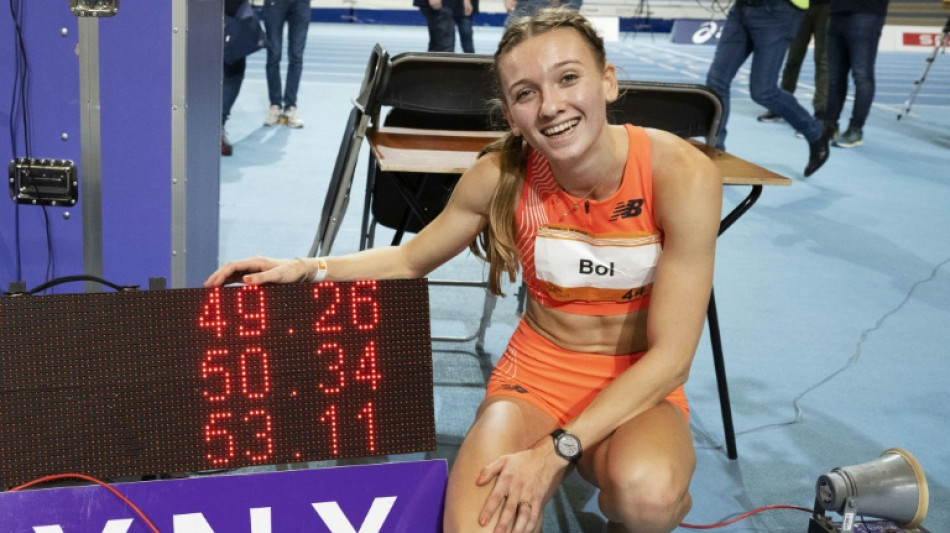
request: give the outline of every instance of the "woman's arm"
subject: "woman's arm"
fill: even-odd
[[[479,233],[487,222],[489,206],[497,183],[499,170],[497,156],[490,154],[479,159],[460,179],[443,211],[414,237],[402,245],[369,249],[348,255],[317,258],[276,259],[264,257],[253,257],[227,263],[214,272],[204,283],[205,287],[217,286],[232,282],[253,284],[272,283],[289,283],[313,279],[322,261],[327,280],[415,278],[424,276],[465,249]]]

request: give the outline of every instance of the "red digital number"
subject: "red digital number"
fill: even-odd
[[[314,330],[318,333],[328,333],[339,332],[343,330],[342,319],[338,314],[338,308],[342,300],[341,290],[337,284],[333,282],[322,282],[314,286],[313,293],[314,298],[318,300],[329,300],[323,312],[316,321]],[[328,296],[320,296],[328,293],[332,293]]]
[[[375,434],[374,411],[374,407],[372,402],[368,402],[360,411],[357,415],[357,419],[365,421],[367,433],[367,444],[366,449],[371,452],[375,452]]]
[[[332,455],[339,455],[339,449],[338,418],[336,405],[331,404],[327,410],[323,414],[320,418],[319,421],[330,426],[330,442]]]
[[[376,280],[362,280],[354,283],[351,288],[351,311],[352,323],[354,327],[361,331],[366,331],[374,329],[380,321],[378,301],[374,297],[378,286]],[[364,291],[372,293],[366,295]]]
[[[212,349],[207,351],[201,365],[201,377],[206,380],[215,375],[221,376],[221,388],[216,394],[207,389],[203,391],[204,397],[210,402],[219,402],[223,401],[229,397],[231,392],[231,383],[230,374],[223,365],[213,363],[214,358],[225,357],[229,354],[227,349]]]
[[[268,358],[268,354],[261,347],[249,347],[243,351],[240,357],[240,364],[241,386],[242,391],[247,398],[253,400],[263,400],[270,391],[270,375]],[[257,380],[256,389],[252,385],[248,368],[248,359],[255,356],[259,361],[260,369],[259,380]]]
[[[335,353],[337,362],[327,365],[327,369],[331,372],[335,372],[338,376],[336,385],[327,385],[321,382],[317,384],[324,393],[331,394],[336,394],[340,392],[346,384],[344,368],[345,356],[343,349],[338,343],[324,343],[317,351],[318,355],[324,355],[328,353]]]
[[[263,289],[258,286],[245,286],[238,292],[237,299],[237,313],[241,318],[244,323],[240,324],[238,328],[238,334],[241,336],[260,336],[266,328],[267,322],[267,313],[265,295]],[[245,296],[252,296],[246,301]]]
[[[214,330],[217,337],[223,337],[224,329],[228,324],[223,318],[220,288],[216,287],[209,292],[209,296],[202,309],[202,311],[198,318],[198,324],[200,328],[210,329]]]
[[[215,447],[223,448],[221,455],[207,454],[207,458],[214,466],[226,466],[236,455],[235,439],[228,429],[218,426],[219,421],[228,420],[232,417],[231,412],[211,412],[208,424],[204,426],[205,442],[214,447],[213,441],[223,441],[223,444],[219,444]]]
[[[209,410],[203,429],[207,460],[212,467],[224,467],[250,463],[263,464],[281,455],[275,433],[279,415],[267,402],[275,391],[272,374],[271,333],[267,333],[272,318],[275,324],[283,324],[283,315],[269,316],[265,287],[246,286],[234,291],[222,291],[219,287],[209,291],[197,319],[198,327],[215,336],[220,346],[206,349],[201,364],[202,393]],[[313,285],[312,298],[319,307],[310,335],[322,336],[315,353],[326,370],[326,375],[315,380],[319,392],[331,398],[333,403],[324,406],[317,422],[322,426],[323,444],[331,456],[340,456],[346,427],[362,428],[365,432],[365,452],[377,453],[377,440],[374,398],[361,398],[362,408],[357,412],[340,410],[342,397],[349,384],[353,383],[366,395],[382,387],[384,375],[380,372],[379,348],[374,332],[380,329],[382,318],[378,281],[364,280],[348,284],[324,282]],[[354,353],[359,345],[353,346],[349,337],[353,333],[361,335],[362,350],[358,355]],[[278,305],[274,307],[283,313],[283,307]],[[293,336],[293,327],[286,330]],[[347,422],[341,426],[341,416]]]
[[[272,434],[273,429],[271,416],[264,409],[256,409],[250,411],[242,420],[248,425],[252,419],[260,419],[261,430],[254,433],[254,438],[263,441],[261,444],[264,449],[255,454],[255,453],[249,450],[244,451],[246,455],[251,461],[260,463],[266,461],[272,456],[274,448]]]
[[[358,366],[354,376],[357,381],[368,382],[372,391],[377,390],[378,385],[382,378],[382,374],[378,371],[377,364],[377,351],[375,341],[370,341],[365,347],[359,361]]]

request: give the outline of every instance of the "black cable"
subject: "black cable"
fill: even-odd
[[[22,29],[19,17],[19,0],[10,0],[9,7],[14,26],[15,44],[15,64],[8,125],[11,147],[11,157],[15,159],[18,152],[17,141],[17,108],[18,96],[22,98],[21,91],[18,91],[18,87],[22,87],[21,82],[23,67],[23,46]],[[15,203],[14,207],[15,255],[15,267],[17,280],[22,280],[22,260],[20,234],[20,219],[19,204]]]
[[[24,155],[27,161],[32,161],[33,152],[30,131],[30,105],[29,101],[30,89],[30,72],[23,30],[23,9],[22,0],[10,0],[9,7],[14,26],[15,42],[15,63],[14,84],[10,106],[9,127],[11,147],[11,157],[17,160],[19,151],[17,142],[18,136],[18,124],[22,125]],[[43,212],[46,237],[47,260],[44,279],[48,281],[55,275],[55,252],[53,244],[51,220],[46,204],[39,204]],[[14,215],[16,279],[23,280],[20,203],[15,201]],[[38,187],[34,184],[34,192],[39,196]]]
[[[793,405],[795,412],[794,418],[788,421],[768,424],[735,433],[741,435],[766,429],[791,425],[800,422],[803,418],[803,411],[800,404],[805,395],[825,384],[855,364],[861,356],[864,344],[872,333],[879,330],[887,319],[901,310],[908,303],[916,290],[919,286],[935,279],[940,269],[950,263],[949,257],[936,265],[927,278],[916,281],[908,290],[903,299],[899,304],[879,318],[873,326],[863,331],[855,347],[854,353],[842,367],[834,371],[818,382],[807,388],[794,398]]]
[[[119,292],[129,291],[138,289],[138,285],[119,285],[99,277],[91,275],[82,274],[80,275],[65,276],[48,281],[26,292],[25,294],[34,295],[56,285],[64,283],[82,281],[93,281],[109,287]]]

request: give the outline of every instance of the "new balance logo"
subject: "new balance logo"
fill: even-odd
[[[609,220],[614,221],[620,218],[626,219],[639,216],[642,212],[643,199],[634,199],[623,202],[618,202],[613,211],[612,215]]]

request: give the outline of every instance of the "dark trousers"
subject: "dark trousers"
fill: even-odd
[[[443,3],[442,8],[436,10],[427,5],[419,7],[420,11],[426,19],[429,36],[428,51],[433,52],[455,52],[455,33],[457,28],[462,51],[468,53],[474,53],[472,17],[464,15],[460,10],[451,8]]]
[[[451,9],[444,6],[440,9],[436,10],[427,5],[418,7],[426,20],[429,35],[428,52],[454,52],[455,38],[455,32],[454,21]]]
[[[750,94],[753,101],[785,119],[793,128],[802,133],[810,143],[820,139],[823,129],[823,124],[802,107],[793,95],[778,86],[778,77],[790,42],[797,29],[803,13],[786,0],[760,0],[750,3],[738,0],[727,16],[705,83],[719,96],[723,103],[723,114],[717,138],[717,147],[724,149],[727,130],[726,125],[729,117],[731,84],[739,69],[751,54],[752,60],[749,82]]]
[[[828,31],[829,87],[827,119],[830,123],[838,123],[848,90],[848,74],[850,70],[854,83],[855,89],[852,113],[848,129],[861,130],[866,122],[875,93],[875,65],[878,45],[885,19],[884,16],[862,13],[835,14],[830,17]]]
[[[224,67],[222,87],[222,125],[226,122],[230,114],[232,108],[238,96],[245,75],[246,63],[246,59],[242,59],[231,64],[225,64]]]
[[[796,91],[799,74],[811,40],[814,35],[815,90],[813,101],[815,116],[820,118],[824,117],[827,105],[828,87],[827,28],[830,10],[830,4],[812,4],[804,14],[797,33],[790,45],[784,68],[782,73],[781,88],[792,94]]]

